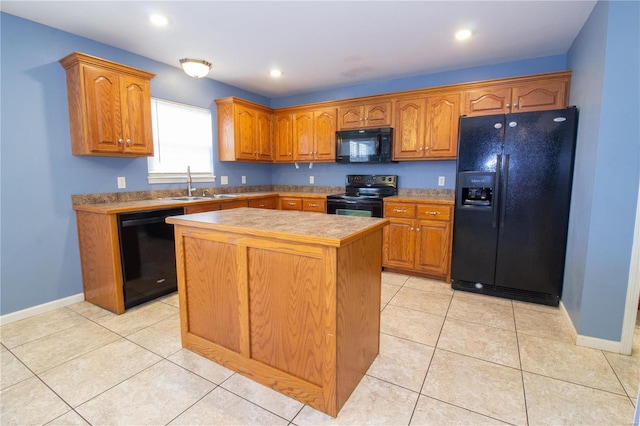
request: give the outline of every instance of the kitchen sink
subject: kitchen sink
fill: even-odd
[[[231,198],[238,197],[238,195],[234,194],[215,194],[208,197],[209,198]]]
[[[186,201],[203,200],[207,200],[212,198],[208,196],[178,196],[176,197],[168,197],[168,199],[180,201]]]

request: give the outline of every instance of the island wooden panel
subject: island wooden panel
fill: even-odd
[[[200,226],[197,219],[180,219],[167,220],[175,225],[176,251],[182,339],[183,346],[233,370],[330,415],[335,416],[351,394],[379,352],[382,233],[383,226],[378,226],[346,236],[342,242],[327,244],[307,239],[296,242],[289,233],[284,239],[261,237],[252,228],[229,231],[222,224],[220,230],[208,222]],[[303,222],[309,216],[297,214]],[[227,212],[212,212],[211,216]]]

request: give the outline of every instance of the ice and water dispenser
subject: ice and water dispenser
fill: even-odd
[[[493,198],[495,186],[495,173],[485,172],[460,172],[458,178],[458,182],[457,201],[457,208],[476,207],[482,207],[491,208],[493,205]]]

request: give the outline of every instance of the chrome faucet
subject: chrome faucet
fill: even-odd
[[[187,174],[188,196],[192,196],[194,191],[197,189],[195,188],[193,188],[192,185],[192,179],[190,170],[190,166],[188,166],[187,169]]]

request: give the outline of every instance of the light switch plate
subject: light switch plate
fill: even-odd
[[[122,189],[126,188],[126,178],[124,177],[117,177],[117,185],[118,189]]]
[[[310,184],[314,184],[315,181],[314,176],[310,176],[309,178],[309,182]]]
[[[228,183],[228,176],[221,176],[221,182],[220,180],[221,185],[227,185]]]
[[[445,184],[445,177],[443,176],[439,176],[438,181],[438,186],[444,186]]]
[[[241,178],[241,182],[242,184],[246,184],[246,176],[242,176]]]

